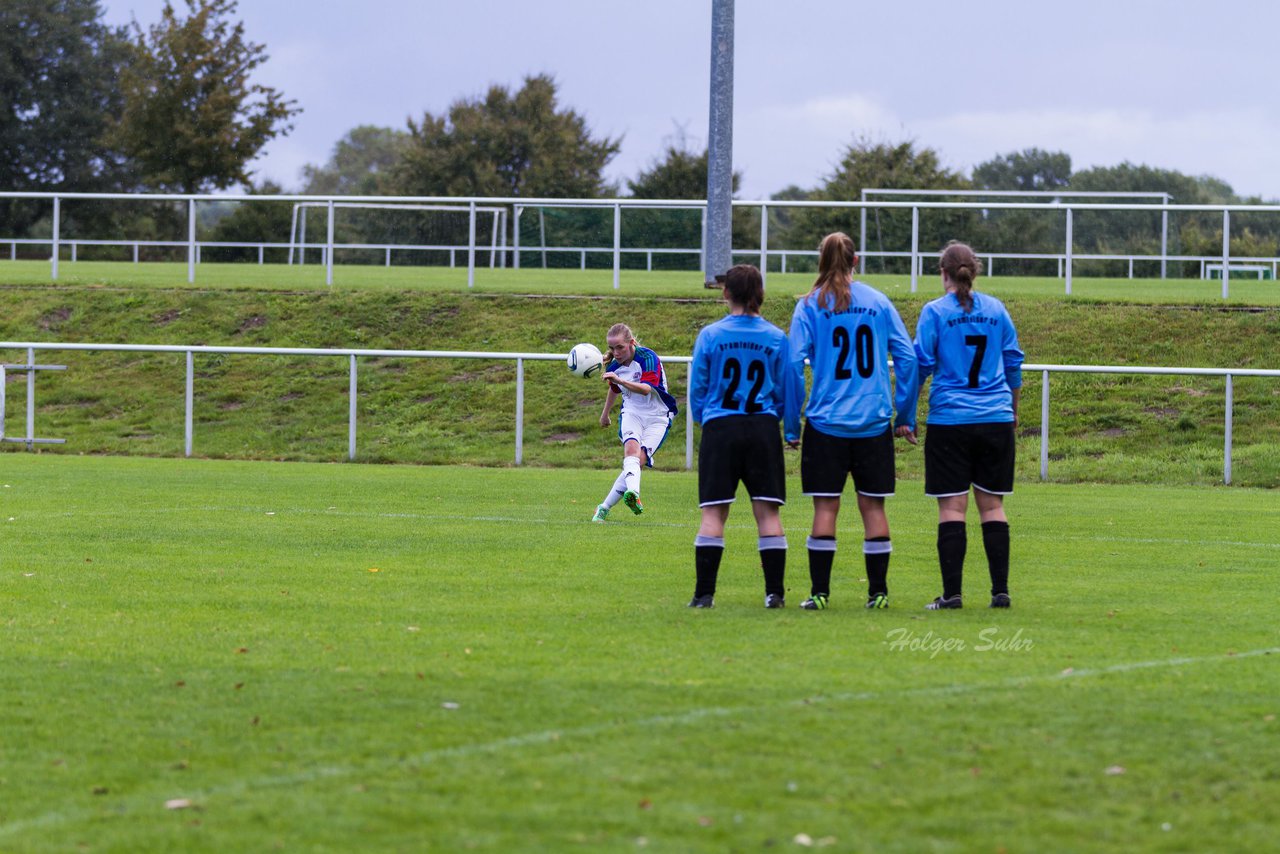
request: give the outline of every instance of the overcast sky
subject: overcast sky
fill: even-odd
[[[1280,109],[1272,44],[1280,28],[1280,3],[1273,0],[1077,0],[1043,3],[1026,0],[917,0],[895,3],[849,0],[736,0],[734,164],[744,177],[740,198],[761,198],[791,184],[813,188],[832,172],[846,146],[858,136],[894,143],[908,138],[939,151],[945,165],[964,173],[993,156],[1032,147],[1068,152],[1076,169],[1130,162],[1223,178],[1239,193],[1280,200]],[[326,162],[336,142],[351,128],[364,123],[404,129],[407,118],[444,112],[454,99],[481,95],[492,83],[518,89],[525,75],[547,72],[557,79],[561,103],[584,115],[594,135],[621,138],[623,147],[606,172],[619,184],[652,163],[682,134],[700,150],[707,141],[711,0],[325,0],[242,0],[239,11],[250,40],[266,45],[271,59],[259,69],[257,81],[277,87],[303,109],[290,136],[273,141],[255,164],[257,175],[297,189],[303,164]],[[165,0],[101,0],[110,23],[157,21]]]

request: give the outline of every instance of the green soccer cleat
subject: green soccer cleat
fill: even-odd
[[[622,500],[631,511],[636,515],[642,514],[644,509],[638,493],[632,490],[627,490],[624,494]]]
[[[601,523],[606,522],[610,510],[602,504],[597,506],[595,513],[592,518],[591,521],[595,523]]]
[[[886,593],[878,593],[869,597],[865,606],[868,609],[888,609],[888,598]]]
[[[828,594],[815,594],[802,602],[799,607],[805,610],[825,610],[828,606]]]

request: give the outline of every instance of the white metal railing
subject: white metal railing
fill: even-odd
[[[194,354],[235,354],[316,357],[347,357],[349,367],[348,459],[356,459],[357,417],[358,407],[357,358],[433,358],[503,360],[516,362],[515,464],[523,463],[524,365],[525,361],[564,361],[561,354],[459,351],[288,348],[28,342],[0,342],[0,351],[26,350],[26,364],[0,366],[0,435],[3,431],[3,387],[4,369],[27,371],[27,428],[25,437],[4,436],[3,441],[23,443],[30,449],[35,443],[62,441],[34,439],[35,395],[35,371],[40,370],[64,370],[65,366],[37,365],[36,351],[92,351],[180,353],[185,355],[185,456],[192,456],[194,439]],[[1200,376],[1224,376],[1224,483],[1231,484],[1232,475],[1233,417],[1233,381],[1235,377],[1259,377],[1280,378],[1280,370],[1082,365],[1025,364],[1022,373],[1040,372],[1042,381],[1040,449],[1041,479],[1047,479],[1050,411],[1050,373]],[[685,406],[686,440],[686,469],[693,467],[693,425],[686,383]],[[664,362],[690,364],[691,356],[664,356]]]
[[[591,208],[612,210],[613,230],[612,252],[613,286],[619,289],[622,254],[621,221],[624,210],[642,209],[701,210],[705,214],[705,202],[685,200],[602,199],[532,199],[513,197],[362,196],[161,194],[0,192],[0,198],[28,198],[52,200],[51,238],[39,242],[51,246],[51,278],[58,279],[62,201],[98,200],[165,201],[187,204],[187,233],[188,282],[194,282],[198,252],[196,234],[196,204],[203,202],[272,202],[323,203],[327,210],[324,261],[327,285],[333,285],[334,229],[334,207],[339,204],[448,205],[468,214],[467,270],[469,287],[474,287],[477,252],[486,251],[476,243],[476,215],[485,207],[507,206],[525,208]],[[1073,201],[1070,193],[1063,192],[1058,203],[993,201],[953,202],[929,201],[827,201],[739,200],[732,203],[737,208],[758,208],[761,213],[760,245],[750,253],[757,256],[767,279],[768,255],[778,253],[768,246],[768,208],[821,208],[859,211],[867,208],[912,211],[912,233],[908,256],[912,258],[911,291],[917,290],[919,258],[922,254],[919,243],[921,210],[1034,210],[1042,212],[1066,212],[1062,259],[1066,295],[1072,294],[1073,261],[1097,256],[1078,256],[1074,250],[1074,213],[1133,211],[1162,214],[1162,221],[1172,212],[1222,213],[1223,221],[1221,256],[1213,256],[1229,272],[1233,259],[1230,248],[1231,213],[1280,214],[1280,205],[1202,205],[1113,202],[1099,204]],[[521,250],[518,228],[514,228],[514,258],[518,260]],[[1222,298],[1229,297],[1229,275],[1222,278]],[[1163,253],[1144,259],[1166,263],[1172,258]],[[862,246],[864,256],[883,254],[869,252]]]
[[[529,361],[564,362],[565,356],[556,354],[464,351],[286,348],[185,345],[147,345],[76,343],[0,342],[0,350],[26,350],[26,364],[7,364],[4,369],[28,371],[27,410],[27,431],[24,437],[5,436],[4,441],[26,444],[29,450],[34,444],[64,441],[34,438],[34,420],[36,411],[34,377],[37,370],[64,370],[66,367],[36,364],[36,351],[136,352],[185,354],[184,414],[185,434],[185,456],[192,456],[194,444],[194,354],[231,354],[310,357],[347,357],[349,371],[348,460],[356,459],[358,397],[357,358],[433,358],[503,360],[516,362],[515,437],[515,464],[523,463],[524,362]],[[693,468],[693,426],[686,394],[686,468]],[[665,363],[690,363],[691,357],[662,357]],[[0,426],[3,422],[3,411],[0,407]]]

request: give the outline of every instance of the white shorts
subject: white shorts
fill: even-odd
[[[646,464],[652,468],[653,458],[665,439],[671,423],[671,414],[642,416],[632,415],[624,410],[620,417],[619,430],[619,438],[624,444],[628,441],[637,441],[645,451],[648,459]]]

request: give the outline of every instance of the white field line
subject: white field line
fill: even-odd
[[[480,522],[547,526],[588,527],[582,519],[554,519],[517,516],[452,514],[444,513],[349,511],[307,508],[223,506],[183,507],[170,506],[147,508],[135,506],[123,509],[80,510],[38,514],[39,519],[62,518],[130,518],[145,514],[216,513],[287,516],[331,516],[345,518],[369,518],[432,521]],[[1101,535],[1047,533],[1040,535],[1019,528],[1018,538],[1063,541],[1113,543],[1122,544],[1252,548],[1273,550],[1280,549],[1280,542],[1268,542],[1160,537],[1124,537]],[[649,520],[639,523],[651,528],[696,528],[698,519],[691,508],[688,520],[683,522],[656,522]],[[754,529],[753,520],[744,513],[741,518],[729,522],[727,528]],[[594,505],[583,505],[587,511],[594,511]]]
[[[463,759],[606,734],[614,731],[683,726],[705,719],[760,713],[771,706],[738,706],[734,707],[706,707],[672,715],[658,715],[633,721],[618,721],[581,727],[540,731],[484,742],[434,749],[409,758],[373,764],[320,766],[291,774],[261,777],[185,794],[187,800],[200,807],[213,798],[236,797],[257,789],[300,785],[407,765],[428,766],[444,760]],[[935,695],[945,696],[988,691],[1154,669],[1211,664],[1224,664],[1236,660],[1280,654],[1280,646],[1219,655],[1127,662],[1099,668],[1070,669],[1049,674],[1009,678],[992,683],[964,683],[891,692],[880,691],[850,692],[813,696],[772,706],[784,709],[820,704],[854,703]],[[89,820],[99,815],[99,810],[52,811],[27,819],[19,819],[0,825],[0,838],[9,838],[25,832]],[[138,795],[127,799],[135,815],[163,809],[162,795]]]

